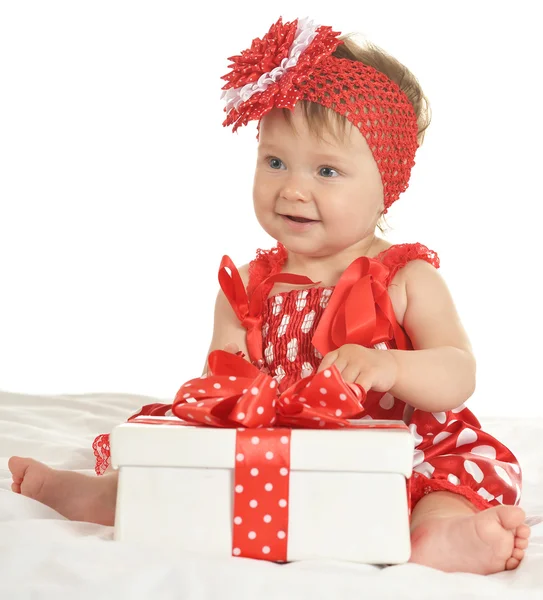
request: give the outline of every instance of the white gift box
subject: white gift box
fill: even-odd
[[[406,482],[412,472],[414,441],[409,429],[400,421],[361,421],[368,427],[363,429],[291,430],[287,560],[328,559],[374,564],[396,564],[408,561],[411,552]],[[111,458],[113,467],[119,470],[119,477],[114,536],[117,541],[150,543],[175,547],[192,554],[210,557],[232,557],[233,509],[236,430],[174,425],[175,420],[164,416],[164,424],[126,423],[115,428],[111,435]]]

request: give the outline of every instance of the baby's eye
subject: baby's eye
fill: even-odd
[[[330,167],[322,167],[319,172],[320,175],[327,178],[335,177],[339,175],[337,171],[334,169]]]
[[[281,169],[283,165],[282,161],[280,159],[273,157],[272,157],[268,159],[269,166],[273,169]]]

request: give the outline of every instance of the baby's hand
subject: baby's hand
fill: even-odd
[[[392,353],[386,350],[371,349],[355,344],[346,344],[325,355],[318,370],[320,372],[334,365],[340,372],[345,382],[359,384],[366,392],[373,390],[380,392],[387,392],[395,385],[397,376],[397,362]]]
[[[246,358],[244,354],[240,350],[238,345],[234,343],[229,343],[224,346],[223,351],[234,354],[239,354],[242,358]],[[208,377],[212,375],[212,373],[209,367],[209,364],[206,360],[206,364],[204,369],[203,376]]]
[[[224,351],[235,354],[239,352],[239,350],[240,350],[238,345],[234,343],[229,343],[224,347]]]
[[[252,364],[260,370],[260,372],[271,376],[270,372],[264,361],[252,362],[248,356],[247,356],[240,350],[238,345],[234,343],[229,343],[224,347],[224,351],[235,354],[246,360]]]

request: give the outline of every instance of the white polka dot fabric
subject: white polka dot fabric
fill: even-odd
[[[236,462],[235,477],[233,546],[232,555],[277,561],[285,561],[287,556],[288,534],[288,516],[290,445],[290,429],[275,430],[261,429],[255,435],[254,430],[239,430],[236,436],[236,453],[241,459]]]

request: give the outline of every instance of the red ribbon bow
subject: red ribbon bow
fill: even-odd
[[[245,427],[249,428],[268,427],[340,427],[349,426],[349,419],[359,418],[362,414],[366,393],[359,385],[345,383],[336,367],[332,367],[297,382],[280,394],[276,380],[259,370],[241,357],[221,350],[210,353],[208,362],[212,376],[194,379],[183,385],[177,394],[171,410],[176,416],[191,424],[219,427]]]
[[[394,339],[397,348],[408,348],[407,336],[397,322],[387,288],[388,268],[376,259],[361,257],[351,263],[341,277],[321,318],[312,340],[313,344],[323,356],[345,344],[356,344],[367,347],[372,347],[379,343]]]

